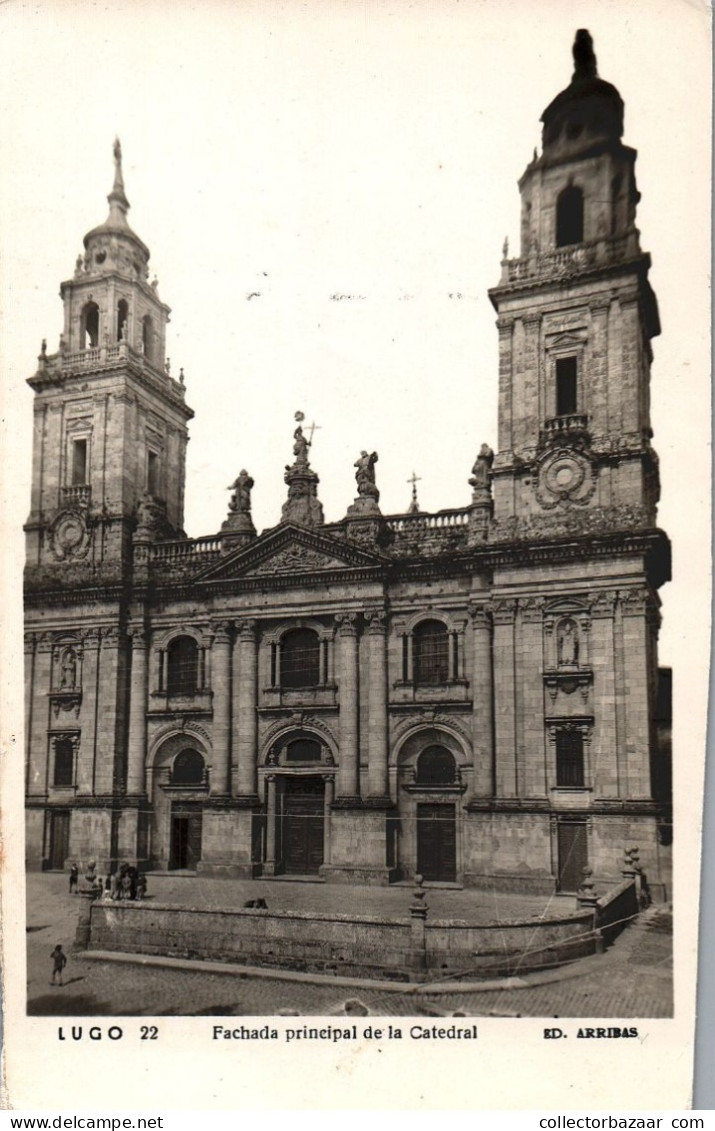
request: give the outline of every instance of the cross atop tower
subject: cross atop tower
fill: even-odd
[[[421,480],[421,477],[417,476],[413,470],[412,476],[406,481],[412,485],[412,496],[410,505],[408,509],[408,514],[415,514],[420,512],[418,501],[416,483]]]

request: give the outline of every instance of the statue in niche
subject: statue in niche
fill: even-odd
[[[559,666],[577,666],[579,657],[579,643],[577,626],[573,620],[567,619],[560,623],[557,636],[558,660]]]
[[[229,504],[229,511],[236,513],[250,513],[251,509],[251,490],[254,485],[254,481],[244,468],[234,482],[230,485],[228,489],[233,491]]]
[[[77,659],[75,651],[72,647],[68,647],[64,652],[61,659],[60,688],[63,690],[74,690],[76,685],[77,673]]]
[[[380,497],[375,482],[375,465],[378,460],[378,455],[376,451],[370,454],[363,450],[354,465],[357,469],[355,474],[358,490],[358,495],[362,497]]]

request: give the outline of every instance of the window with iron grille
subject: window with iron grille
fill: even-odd
[[[456,767],[455,760],[451,752],[442,746],[434,745],[423,750],[419,757],[417,765],[417,783],[421,785],[454,785],[456,778]]]
[[[429,620],[419,623],[413,632],[413,648],[414,682],[418,684],[435,684],[447,682],[449,676],[449,635],[446,627],[441,621]]]
[[[579,787],[584,785],[584,749],[583,734],[579,731],[562,729],[556,733],[556,760],[557,786],[564,787]]]
[[[305,738],[300,738],[290,742],[286,748],[286,761],[295,762],[321,762],[321,747],[319,742]]]
[[[192,637],[186,636],[180,636],[171,641],[167,650],[167,690],[169,695],[188,694],[194,694],[198,688],[199,654],[198,645]]]
[[[289,631],[282,637],[280,649],[280,681],[283,688],[291,689],[317,686],[320,682],[320,643],[317,635],[313,630],[300,628]]]
[[[174,760],[171,776],[172,784],[181,785],[199,785],[203,783],[205,763],[202,755],[194,749],[188,748],[179,753]]]

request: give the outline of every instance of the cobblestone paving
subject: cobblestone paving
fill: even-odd
[[[89,960],[71,951],[78,911],[78,897],[67,895],[67,877],[56,875],[29,875],[28,880],[28,1012],[34,1015],[77,1016],[127,1015],[262,1016],[291,1012],[306,1015],[343,1015],[346,1001],[357,998],[373,1014],[403,1016],[464,1014],[471,1016],[591,1017],[598,1018],[666,1017],[672,1015],[671,926],[668,909],[654,907],[623,933],[607,953],[550,974],[524,977],[527,987],[428,994],[358,987],[354,990],[332,985],[277,981],[263,976],[221,975],[186,970],[160,969]],[[411,887],[354,889],[348,886],[273,882],[264,884],[157,876],[150,878],[150,893],[161,902],[180,902],[195,906],[225,906],[230,901],[263,895],[271,906],[304,910],[358,911],[362,914],[404,914],[411,898]],[[453,917],[497,919],[540,914],[546,910],[545,899],[431,889],[427,898],[431,914],[441,918],[453,906]],[[50,986],[50,950],[61,941],[69,958],[63,987]],[[552,902],[551,909],[573,907],[573,900]]]

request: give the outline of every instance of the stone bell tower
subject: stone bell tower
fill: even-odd
[[[542,155],[535,154],[521,178],[521,245],[519,259],[503,258],[500,284],[489,292],[499,317],[499,449],[494,465],[495,520],[548,520],[566,507],[575,521],[579,514],[591,525],[600,517],[626,528],[654,526],[659,489],[657,457],[651,446],[649,391],[652,338],[660,332],[656,300],[648,281],[650,257],[641,251],[635,218],[638,195],[634,170],[637,151],[623,144],[623,103],[616,88],[598,77],[591,36],[581,29],[573,47],[575,68],[571,82],[543,111]]]
[[[110,580],[123,576],[131,560],[131,536],[140,502],[151,515],[157,537],[181,534],[183,515],[187,422],[194,413],[186,406],[183,382],[172,379],[165,356],[165,336],[170,310],[159,298],[156,280],[149,282],[149,250],[128,224],[129,203],[124,188],[119,140],[114,145],[115,170],[107,220],[84,236],[84,254],[78,257],[73,277],[60,285],[64,309],[64,327],[57,352],[48,354],[44,341],[36,373],[28,382],[35,392],[32,493],[31,511],[26,526],[28,583],[64,582],[71,572],[72,579]]]
[[[656,302],[648,280],[650,257],[640,249],[636,212],[635,151],[623,144],[623,103],[615,87],[599,78],[590,34],[582,30],[575,35],[573,80],[543,111],[542,153],[534,156],[521,178],[521,245],[519,258],[503,258],[500,283],[490,291],[499,330],[499,449],[492,465],[494,512],[489,541],[499,546],[492,586],[495,707],[495,805],[505,816],[532,811],[528,869],[556,875],[560,890],[578,889],[586,866],[600,876],[618,875],[624,849],[638,843],[649,878],[667,884],[665,847],[653,792],[651,766],[654,755],[660,586],[670,578],[669,543],[657,526],[658,462],[651,444],[649,393],[652,338],[660,332]]]

